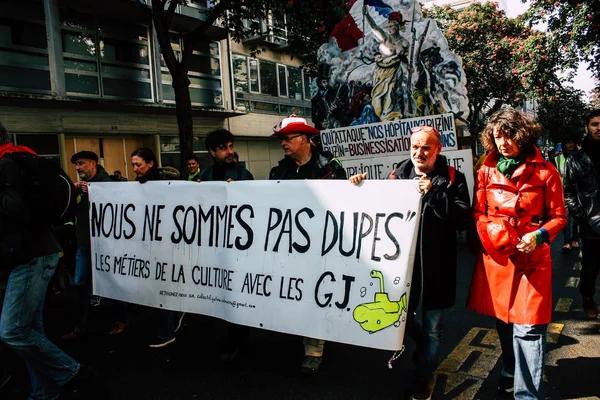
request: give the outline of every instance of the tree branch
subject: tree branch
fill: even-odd
[[[170,27],[175,11],[176,8],[178,4],[176,0],[170,0],[169,6],[168,9],[165,14],[165,24],[168,30],[169,26]],[[162,0],[165,1],[167,0]]]
[[[169,38],[169,34],[168,25],[166,24],[164,11],[163,0],[152,0],[152,17],[156,31],[156,36],[159,43],[161,52],[169,70],[172,76],[175,76],[179,66],[179,63],[172,48]]]
[[[224,15],[228,8],[223,2],[219,2],[211,11],[203,22],[196,29],[185,36],[183,52],[181,63],[182,67],[187,71],[189,60],[191,57],[193,49],[196,43],[205,36],[206,32],[211,28],[216,21]]]

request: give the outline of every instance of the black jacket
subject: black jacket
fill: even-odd
[[[445,157],[439,155],[436,161],[435,168],[429,175],[432,179],[432,185],[429,191],[422,197],[422,209],[412,283],[410,309],[416,309],[422,292],[422,306],[424,310],[441,309],[453,306],[456,295],[457,249],[456,230],[464,230],[472,220],[467,182],[465,176],[457,170],[452,184]],[[401,162],[398,166],[395,173],[395,179],[410,179],[414,172],[414,166],[410,158]]]
[[[287,156],[280,160],[278,166],[272,168],[269,179],[274,180],[312,179],[347,179],[346,173],[341,163],[328,152],[319,151],[317,147],[311,146],[311,158],[308,163],[299,167],[294,160]]]
[[[11,269],[16,266],[27,263],[34,258],[58,253],[62,250],[54,235],[52,225],[34,220],[20,193],[21,189],[19,185],[21,174],[20,168],[15,161],[7,157],[3,157],[0,161],[0,269]]]
[[[586,137],[583,142],[581,150],[576,151],[567,158],[565,174],[563,182],[564,186],[565,205],[570,216],[579,224],[581,237],[586,238],[596,238],[600,239],[600,200],[598,190],[599,186],[598,181],[598,167],[600,164],[600,144]]]
[[[87,192],[82,192],[78,195],[76,211],[76,226],[77,246],[83,249],[90,250],[91,246],[90,241],[89,207],[89,196]],[[114,182],[102,166],[98,164],[96,175],[88,182]]]

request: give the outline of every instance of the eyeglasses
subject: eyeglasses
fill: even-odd
[[[279,141],[282,142],[288,142],[288,143],[293,139],[300,136],[303,136],[303,134],[296,134],[298,135],[288,136],[283,136],[279,137]]]
[[[411,129],[411,133],[414,134],[418,132],[423,131],[429,133],[433,132],[439,137],[440,135],[438,131],[434,127],[428,126],[416,126],[412,128]]]

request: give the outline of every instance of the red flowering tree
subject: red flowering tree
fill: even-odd
[[[560,87],[556,73],[560,62],[558,53],[549,46],[549,40],[546,34],[529,28],[521,18],[513,19],[507,17],[503,11],[499,10],[496,3],[475,3],[459,12],[449,7],[435,7],[424,12],[428,18],[434,18],[448,41],[450,50],[461,56],[467,80],[467,88],[470,105],[469,128],[474,138],[481,131],[488,116],[505,105],[517,106],[529,98],[538,98],[553,95],[552,87]]]
[[[575,67],[579,61],[585,61],[590,63],[590,69],[595,78],[600,78],[600,0],[532,0],[529,8],[524,16],[532,26],[538,23],[546,23],[553,45],[559,48],[566,55],[565,65],[569,67]]]

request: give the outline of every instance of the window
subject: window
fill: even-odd
[[[235,92],[243,92],[247,93],[249,91],[248,76],[247,58],[242,55],[233,54],[232,59],[232,63],[234,79]]]
[[[260,93],[259,63],[258,60],[254,59],[249,59],[250,81],[250,92],[259,93]]]
[[[294,67],[287,67],[288,75],[289,99],[302,100],[302,86],[303,88],[302,81],[302,73],[300,68]]]
[[[280,97],[287,97],[288,90],[287,86],[288,82],[287,75],[287,69],[285,65],[282,65],[278,64],[277,67],[278,80],[279,94]]]
[[[180,152],[179,139],[177,136],[160,136],[161,162],[162,166],[171,166],[177,168],[179,171],[181,158]],[[193,153],[198,157],[201,170],[213,164],[213,160],[209,154],[205,149],[204,144],[204,139],[196,136],[195,135],[193,143]]]
[[[278,96],[277,79],[276,64],[268,61],[260,60],[260,68],[259,72],[260,74],[260,92],[263,94],[268,94],[276,97]]]
[[[305,71],[298,67],[294,67],[263,60],[254,59],[242,54],[232,54],[232,65],[236,102],[236,110],[242,112],[250,112],[286,115],[293,113],[300,115],[306,115],[306,108],[307,104],[303,96],[304,87]],[[310,97],[310,86],[308,92]]]
[[[216,42],[198,43],[192,53],[188,75],[190,82],[190,97],[193,104],[203,106],[224,108],[221,76],[220,53],[220,44]],[[172,79],[165,62],[161,54],[161,65],[162,81],[163,101],[168,102],[175,102],[175,94],[172,85]],[[177,58],[180,59],[183,45],[182,40],[173,35],[171,37],[171,43]]]
[[[63,50],[66,88],[68,94],[74,96],[88,96],[145,101],[153,101],[152,87],[151,66],[148,31],[146,26],[130,24],[122,24],[108,19],[98,19],[91,15],[66,8],[61,8]]]
[[[303,69],[302,73],[303,77],[304,97],[305,100],[309,100],[312,98],[311,93],[311,77],[308,71]]]
[[[146,27],[135,25],[114,25],[112,21],[100,20],[99,24],[103,91],[104,97],[113,97],[134,99],[145,99],[152,100],[149,48],[148,32]]]
[[[2,17],[0,17],[0,89],[8,91],[29,92],[49,94],[51,90],[46,33],[44,22],[43,5],[39,3],[28,3],[26,9],[21,10],[16,7],[3,10]]]
[[[287,38],[286,17],[284,12],[280,11],[273,11],[271,14],[270,25],[273,31],[273,42],[280,43],[287,43]]]
[[[60,165],[60,160],[58,134],[24,134],[21,133],[17,134],[13,134],[15,145],[21,145],[29,147],[39,155],[54,161],[58,165]]]

